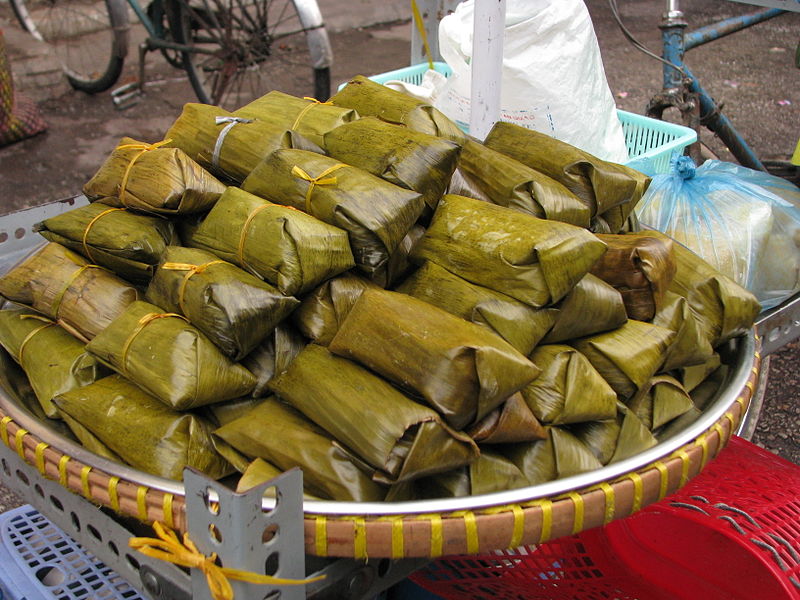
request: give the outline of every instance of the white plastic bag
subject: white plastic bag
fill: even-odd
[[[600,158],[614,162],[625,162],[628,158],[623,131],[618,119],[614,100],[607,83],[598,44],[588,10],[582,0],[507,0],[505,27],[500,119],[536,130],[578,147]],[[464,128],[469,124],[474,1],[467,0],[457,6],[455,12],[441,19],[439,30],[440,52],[453,71],[443,92],[433,105]]]

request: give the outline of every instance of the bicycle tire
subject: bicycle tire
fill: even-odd
[[[183,53],[183,64],[199,102],[218,106],[233,111],[274,89],[298,96],[312,95],[319,100],[327,100],[330,93],[330,44],[320,16],[320,24],[310,28],[304,26],[295,0],[176,0],[171,3],[171,27],[175,40],[194,49]]]
[[[60,62],[69,83],[75,89],[90,93],[98,93],[108,89],[119,79],[128,49],[129,23],[125,0],[10,0],[11,7],[22,27],[36,38],[48,44],[53,50],[54,55]]]

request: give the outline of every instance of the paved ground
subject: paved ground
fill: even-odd
[[[115,110],[108,93],[91,96],[71,91],[41,56],[41,51],[10,21],[8,7],[0,0],[0,26],[5,34],[17,80],[27,92],[38,96],[51,129],[47,134],[0,150],[0,212],[48,202],[75,194],[124,134],[146,141],[159,141],[184,104],[195,99],[182,73],[169,67],[157,53],[147,57],[148,92],[140,103],[124,111]],[[788,158],[800,133],[800,72],[791,65],[800,29],[800,15],[788,15],[692,52],[690,60],[692,67],[715,96],[725,101],[725,110],[763,158]],[[335,56],[334,83],[344,82],[354,75],[379,73],[408,64],[410,31],[406,0],[387,2],[319,0],[325,18],[334,25],[331,35]],[[660,86],[660,65],[632,48],[622,37],[604,0],[587,0],[603,53],[607,78],[620,108],[642,114],[649,98]],[[794,344],[774,355],[765,404],[755,441],[800,465],[800,349]],[[658,48],[658,22],[663,0],[619,0],[622,16],[635,35],[653,48]],[[692,25],[701,25],[713,18],[738,14],[749,7],[721,0],[693,0],[687,16]],[[706,134],[703,140],[723,158],[729,158],[714,137]],[[130,60],[122,81],[135,76],[136,60]],[[0,510],[16,501],[3,498],[0,487]],[[309,91],[286,89],[290,94],[305,95]]]

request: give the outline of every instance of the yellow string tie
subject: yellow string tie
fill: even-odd
[[[391,517],[391,534],[392,558],[396,559],[400,559],[404,557],[404,526],[402,517]]]
[[[326,177],[337,170],[347,166],[341,162],[326,169],[317,177],[313,177],[301,168],[295,165],[292,169],[291,174],[296,176],[309,182],[305,198],[305,212],[310,214],[311,210],[311,198],[313,190],[315,186],[334,185],[338,182],[336,177]]]
[[[542,518],[541,531],[539,543],[543,543],[549,540],[552,533],[553,511],[553,503],[549,500],[542,500],[538,503],[542,513]]]
[[[717,454],[722,447],[724,443],[724,431],[722,426],[718,423],[714,423],[712,429],[717,432],[719,439],[717,446]]]
[[[28,434],[27,430],[20,428],[15,432],[15,440],[16,450],[21,459],[26,462],[25,454],[24,441],[24,436]]]
[[[215,552],[207,557],[200,552],[187,534],[183,534],[183,544],[174,531],[165,527],[157,521],[153,526],[158,538],[133,537],[129,541],[129,546],[150,557],[169,562],[182,567],[198,569],[205,574],[211,595],[214,600],[234,600],[234,592],[229,580],[236,580],[255,584],[278,585],[304,585],[325,579],[325,575],[298,580],[273,577],[231,568],[221,567],[216,564],[217,556]]]
[[[570,492],[565,495],[572,500],[574,505],[574,518],[572,534],[577,534],[583,530],[585,507],[583,497],[576,492]]]
[[[675,453],[681,460],[681,478],[679,484],[679,488],[683,487],[687,482],[689,478],[689,468],[691,460],[687,452],[681,449],[676,451]]]
[[[179,287],[178,298],[178,303],[182,313],[186,315],[187,311],[184,304],[184,298],[185,292],[189,279],[196,274],[201,274],[209,267],[216,264],[225,264],[227,261],[219,260],[214,260],[200,265],[196,265],[185,263],[178,263],[166,262],[160,267],[166,270],[187,271]]]
[[[633,472],[628,475],[633,484],[634,490],[631,514],[635,513],[641,510],[643,498],[643,481],[639,473]]]
[[[137,504],[138,516],[141,521],[148,521],[147,498],[148,488],[144,486],[139,486],[137,489]]]
[[[730,425],[728,433],[724,436],[724,443],[728,443],[727,442],[731,434],[732,435],[736,428],[736,421],[731,412],[727,412],[722,416],[728,420]]]
[[[513,549],[519,547],[521,544],[524,533],[525,515],[524,510],[518,505],[512,505],[511,508],[514,520],[512,536],[509,545],[509,549]]]
[[[667,467],[661,462],[657,462],[652,465],[660,472],[660,481],[658,501],[662,500],[667,494],[668,483],[669,475]]]
[[[237,252],[238,264],[243,268],[245,268],[254,273],[256,272],[247,263],[244,258],[244,246],[249,229],[255,217],[263,210],[275,204],[267,203],[259,206],[250,213],[244,223],[242,228],[238,245]]]
[[[174,495],[171,493],[164,493],[162,501],[162,509],[164,516],[165,525],[170,528],[174,528],[174,522],[173,505]]]
[[[709,455],[709,444],[707,435],[703,432],[696,440],[696,444],[700,447],[702,452],[700,470],[702,471],[705,467],[708,461]]]
[[[5,446],[9,447],[9,442],[8,423],[12,422],[13,419],[9,416],[4,416],[0,421],[0,437],[2,441]]]
[[[433,515],[429,517],[431,524],[431,557],[438,557],[443,555],[443,524],[441,516],[437,515]]]
[[[54,298],[50,310],[51,315],[54,319],[58,319],[58,316],[62,300],[67,291],[75,282],[80,275],[87,270],[92,268],[105,270],[102,266],[91,264],[81,266],[75,271],[70,276]]]
[[[112,476],[109,480],[108,485],[108,492],[110,505],[112,509],[116,512],[120,512],[120,508],[118,490],[118,486],[120,478],[116,476]]]
[[[305,115],[314,107],[320,105],[333,105],[333,102],[328,101],[326,102],[322,102],[312,97],[305,97],[302,99],[309,101],[309,102],[301,111],[296,118],[291,128],[289,129],[296,130],[300,122]]]
[[[189,321],[182,315],[174,313],[149,313],[141,317],[123,345],[120,361],[120,369],[127,374],[127,358],[129,350],[133,341],[147,325],[161,318],[178,318],[188,323]]]
[[[22,364],[23,360],[24,350],[31,339],[40,332],[45,329],[55,325],[55,323],[49,319],[35,315],[21,315],[20,318],[29,318],[43,321],[45,324],[34,329],[29,332],[22,341],[19,346],[17,359],[19,364]]]
[[[102,217],[115,211],[125,210],[122,208],[111,207],[101,212],[89,221],[82,235],[82,244],[85,256],[93,262],[96,262],[92,256],[87,243],[89,232],[96,222]]]
[[[427,37],[427,33],[425,29],[423,20],[418,6],[416,0],[411,0],[412,14],[426,53],[429,69],[433,70],[434,68],[432,57],[432,53],[430,49]]]
[[[613,487],[605,482],[603,482],[598,485],[598,489],[602,490],[605,496],[605,508],[603,525],[607,524],[613,520],[615,512],[615,493]]]
[[[71,460],[69,456],[66,455],[62,455],[59,460],[58,467],[59,478],[59,482],[62,487],[68,488],[68,478],[67,463]]]
[[[354,557],[357,559],[361,559],[368,560],[367,550],[366,529],[366,523],[364,517],[357,517],[353,519],[354,533]]]
[[[82,490],[84,497],[91,500],[92,498],[91,488],[89,479],[89,475],[91,471],[92,467],[90,466],[82,466],[80,475]]]
[[[476,554],[479,550],[479,541],[477,521],[474,513],[470,511],[466,511],[463,517],[465,525],[465,530],[467,546],[467,554]]]
[[[327,520],[325,516],[317,516],[315,519],[315,546],[317,555],[323,557],[327,556],[328,551],[327,544]]]
[[[35,450],[35,459],[36,467],[39,472],[42,476],[46,476],[45,463],[44,451],[49,446],[46,442],[41,442],[36,445]]]
[[[126,188],[130,173],[135,162],[147,152],[157,149],[171,142],[171,138],[151,144],[143,143],[127,144],[121,145],[117,147],[118,150],[129,149],[139,150],[139,152],[132,157],[125,170],[121,181],[118,196],[120,203],[127,207],[125,200],[125,196],[127,192]]]

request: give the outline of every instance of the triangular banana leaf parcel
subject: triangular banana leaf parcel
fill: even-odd
[[[500,453],[482,448],[480,456],[468,466],[448,472],[411,482],[408,497],[399,497],[398,490],[393,488],[386,501],[391,501],[471,496],[521,488],[530,485],[527,478],[514,463]]]
[[[430,227],[412,251],[411,258],[418,262],[429,260],[471,282],[508,295],[534,307],[540,307],[552,304],[564,297],[589,270],[594,263],[605,251],[606,245],[587,230],[568,224],[544,220],[509,209],[462,196],[446,195],[441,200]]]
[[[511,445],[499,447],[503,454],[516,465],[532,485],[538,484],[601,468],[601,464],[586,445],[568,431],[559,427],[553,426],[547,428],[548,436],[545,440],[524,444]]]
[[[527,358],[498,336],[477,325],[454,316],[425,302],[404,294],[382,290],[364,290],[328,347],[333,353],[355,360],[411,392],[420,396],[441,414],[450,426],[457,430],[479,421],[513,394],[536,377],[539,371]]]
[[[305,492],[321,498],[345,501],[382,501],[388,489],[375,482],[351,460],[351,455],[334,441],[332,437],[305,417],[300,412],[275,398],[269,398],[244,416],[218,429],[213,433],[250,458],[262,458],[283,471],[296,467],[302,468]]]
[[[687,299],[673,292],[667,291],[664,298],[663,304],[652,320],[653,324],[672,330],[677,334],[667,350],[664,363],[661,368],[662,372],[670,371],[677,368],[703,364],[715,354],[707,335],[704,332],[695,312],[691,307]]]
[[[59,418],[59,413],[51,399],[57,394],[87,385],[109,374],[109,370],[87,351],[84,344],[52,321],[27,309],[10,307],[0,310],[0,343],[24,370],[45,415],[51,418]]]
[[[76,336],[87,341],[99,333],[131,303],[140,297],[136,288],[105,269],[91,264],[80,255],[57,243],[48,243],[0,278],[0,294],[12,301],[32,306],[36,310],[53,319]]]
[[[445,425],[435,411],[408,398],[389,383],[355,363],[331,354],[325,347],[310,344],[292,361],[285,372],[271,381],[268,387],[351,450],[374,469],[373,480],[389,484],[446,471],[468,464],[479,455],[478,448],[467,435],[454,431]]]
[[[324,281],[351,268],[354,264],[346,231],[325,223],[307,214],[289,207],[271,203],[238,188],[229,187],[190,239],[192,245],[212,252],[219,257],[259,276],[275,286],[285,295],[297,295],[309,291]]]
[[[588,446],[602,464],[613,463],[638,454],[657,444],[657,440],[632,410],[619,402],[617,406],[618,411],[616,417],[608,420],[578,424],[572,428],[573,434]]]
[[[247,178],[241,188],[275,203],[289,206],[305,212],[324,222],[347,231],[356,266],[371,279],[385,275],[389,259],[421,214],[425,205],[420,194],[394,185],[359,168],[350,166],[323,155],[301,150],[278,150],[269,155]]]
[[[216,452],[212,443],[210,423],[192,413],[182,413],[171,409],[120,375],[110,375],[92,384],[57,396],[53,401],[58,408],[88,429],[128,464],[147,473],[175,480],[182,480],[184,466],[190,466],[216,480],[234,471],[228,462]]]
[[[616,234],[622,229],[626,220],[649,186],[650,178],[632,168],[602,160],[571,145],[542,133],[507,122],[497,122],[485,139],[485,145],[511,157],[547,175],[560,182],[577,196],[592,206],[592,217],[605,222],[597,228]]]
[[[413,131],[405,127],[388,123],[368,117],[340,126],[325,135],[325,149],[330,156],[342,162],[361,168],[398,186],[421,193],[430,212],[434,210],[445,191],[456,166],[461,147],[456,143],[445,139]]]
[[[309,343],[290,322],[282,322],[262,341],[262,343],[243,359],[240,363],[256,377],[257,383],[251,394],[255,398],[260,398],[270,394],[267,385],[272,378],[284,371],[295,357]]]
[[[230,263],[220,260],[212,253],[198,249],[170,246],[166,250],[146,293],[147,301],[168,311],[182,314],[234,361],[240,360],[256,347],[300,302],[293,297],[283,295],[271,285]]]
[[[93,203],[49,218],[35,225],[33,229],[50,241],[59,243],[81,254],[91,262],[107,268],[124,278],[135,283],[147,283],[166,246],[177,241],[175,230],[171,222],[162,218],[138,214],[119,208],[111,207],[101,203]]]
[[[255,377],[243,367],[230,361],[220,350],[182,316],[166,312],[154,305],[139,301],[130,305],[125,312],[87,345],[87,349],[102,361],[130,379],[173,409],[184,410],[249,394],[255,385]]]
[[[653,431],[666,425],[671,421],[687,412],[694,407],[691,397],[678,380],[670,376],[660,375],[651,379],[646,386],[639,390],[635,396],[628,401],[627,405],[639,418],[646,427]]]
[[[168,215],[188,214],[208,211],[227,187],[179,148],[166,148],[161,144],[146,144],[125,136],[96,173],[83,187],[83,191],[90,200],[108,199],[103,203],[148,213]]]
[[[466,432],[475,442],[483,444],[505,444],[535,441],[546,438],[546,432],[526,402],[521,393],[517,392],[511,396],[501,405],[492,411],[476,424],[469,428]]]

